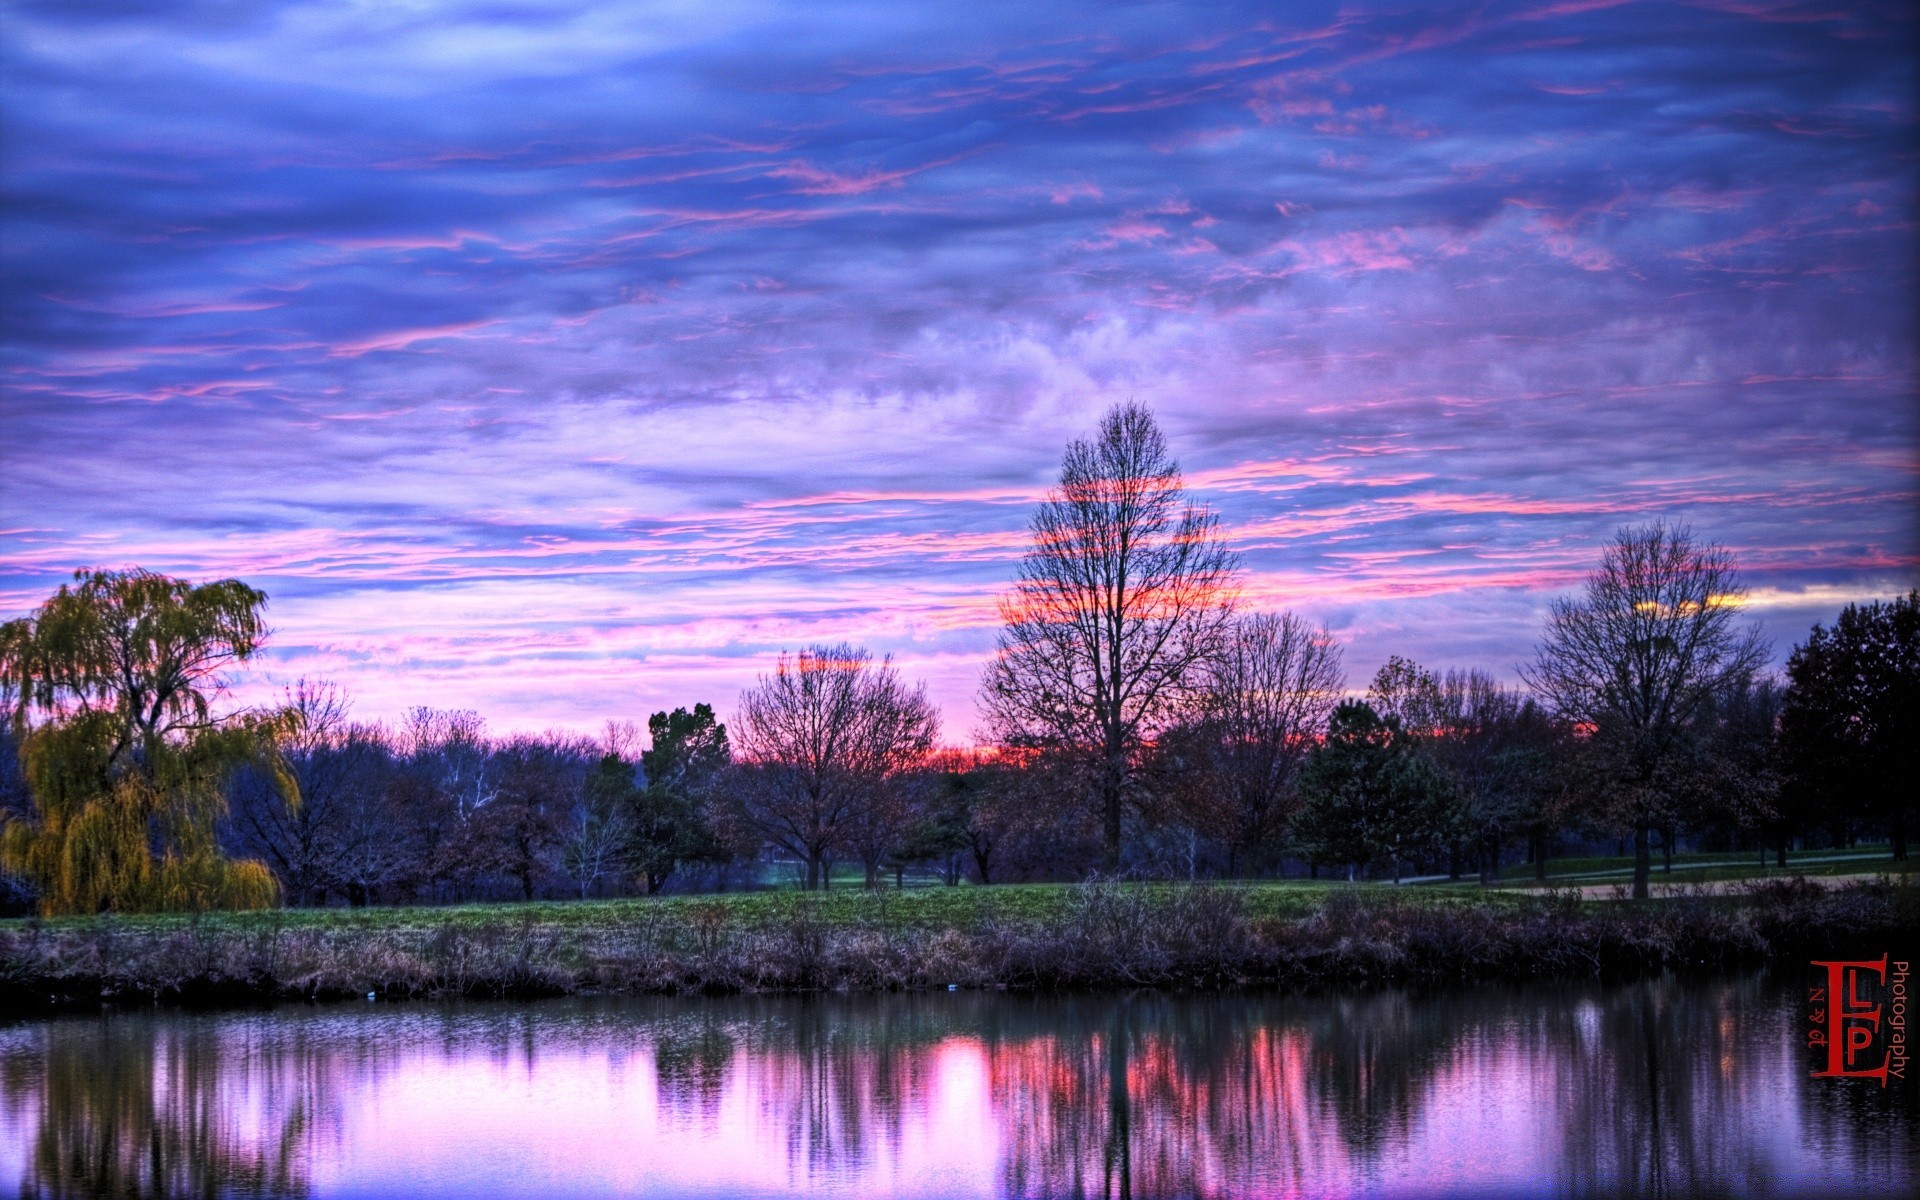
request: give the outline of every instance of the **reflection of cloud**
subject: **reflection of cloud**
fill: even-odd
[[[27,5],[9,21],[7,207],[1,452],[8,533],[0,533],[0,616],[22,611],[82,563],[251,577],[274,595],[274,673],[334,673],[374,716],[417,702],[497,705],[498,725],[595,724],[612,710],[719,700],[793,638],[852,638],[928,666],[951,728],[962,728],[1026,517],[1065,445],[1115,399],[1155,404],[1185,466],[1248,555],[1250,598],[1305,607],[1342,630],[1356,672],[1392,651],[1498,666],[1524,657],[1546,595],[1568,586],[1619,522],[1676,515],[1732,546],[1771,600],[1752,605],[1781,649],[1842,598],[1915,578],[1911,179],[1903,156],[1913,114],[1902,14],[1893,7],[1551,5],[1275,17],[1270,6],[1193,6],[1141,24],[1109,9],[885,7],[830,25],[795,4],[681,16],[584,6],[446,6],[349,18],[315,5],[288,19],[189,4],[146,15]]]

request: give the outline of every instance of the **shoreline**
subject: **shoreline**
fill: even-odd
[[[1759,884],[1735,896],[1704,891],[1631,905],[1576,897],[1457,893],[1428,899],[1380,889],[1307,892],[1244,885],[1092,884],[970,897],[967,911],[914,913],[914,904],[880,894],[842,896],[837,905],[813,896],[684,898],[663,903],[497,906],[498,910],[416,909],[342,915],[266,913],[16,922],[0,930],[0,1019],[149,1006],[213,1009],[360,999],[529,998],[561,995],[1123,989],[1207,990],[1631,977],[1668,969],[1735,969],[1838,954],[1880,953],[1920,928],[1920,888],[1875,879],[1832,886],[1802,879]]]

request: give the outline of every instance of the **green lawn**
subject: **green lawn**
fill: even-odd
[[[828,924],[862,924],[973,929],[988,921],[1031,922],[1054,918],[1072,904],[1077,884],[923,886],[868,892],[856,886],[839,887],[823,895],[787,890],[645,898],[488,903],[438,907],[393,907],[298,909],[206,914],[197,919],[203,924],[235,931],[312,928],[369,930],[440,927],[451,924],[523,923],[565,930],[663,918],[682,921],[713,919],[749,924],[788,922],[802,909]],[[1330,891],[1349,891],[1382,896],[1392,894],[1417,903],[1513,903],[1520,900],[1515,892],[1486,892],[1470,882],[1396,889],[1391,885],[1299,880],[1220,884],[1245,894],[1250,914],[1257,916],[1302,916],[1316,908]],[[115,917],[124,927],[152,930],[188,925],[196,919],[184,913]],[[1171,894],[1185,884],[1127,884],[1150,895]],[[51,927],[89,922],[95,918],[67,917],[46,920]],[[0,920],[0,928],[22,926],[24,919]]]
[[[213,928],[238,931],[315,928],[332,931],[422,929],[467,925],[528,923],[560,931],[602,928],[649,920],[741,924],[786,923],[802,911],[827,924],[974,929],[989,921],[1040,922],[1060,916],[1074,901],[1076,885],[1065,883],[945,886],[930,877],[909,877],[907,889],[864,890],[859,872],[835,872],[833,889],[825,894],[802,893],[789,886],[754,892],[637,898],[481,903],[445,906],[298,909],[206,914],[196,920]],[[1482,890],[1472,878],[1407,885],[1298,880],[1222,883],[1244,894],[1250,916],[1295,917],[1309,914],[1333,891],[1399,898],[1416,903],[1523,904],[1533,884],[1532,867],[1523,864],[1502,871],[1501,888]],[[1759,868],[1758,857],[1705,853],[1677,854],[1671,874],[1655,859],[1653,880],[1657,884],[1698,883],[1789,875],[1825,876],[1883,872],[1911,875],[1911,864],[1893,864],[1883,847],[1854,852],[1812,851],[1791,854],[1787,871]],[[1551,860],[1548,885],[1560,888],[1630,882],[1631,858],[1595,857]],[[190,914],[115,917],[125,929],[164,930],[196,922]],[[1149,895],[1174,893],[1183,883],[1126,884]],[[51,928],[88,923],[95,918],[67,917],[47,920]],[[0,929],[23,927],[26,918],[0,920]]]

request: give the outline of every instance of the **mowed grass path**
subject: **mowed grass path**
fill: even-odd
[[[1777,867],[1775,854],[1769,850],[1763,867],[1758,852],[1701,851],[1674,854],[1672,872],[1665,870],[1665,860],[1656,853],[1653,860],[1653,880],[1663,884],[1679,884],[1789,878],[1793,876],[1822,877],[1887,874],[1893,876],[1910,875],[1914,861],[1894,861],[1887,846],[1868,846],[1848,850],[1820,849],[1789,852],[1786,868]],[[1633,869],[1632,856],[1576,857],[1549,860],[1546,887],[1630,882]],[[1507,886],[1538,887],[1531,864],[1519,864],[1502,869],[1499,882]]]

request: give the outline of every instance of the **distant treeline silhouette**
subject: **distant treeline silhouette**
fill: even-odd
[[[1635,896],[1646,896],[1654,846],[1756,851],[1884,837],[1902,860],[1920,772],[1920,595],[1850,607],[1794,650],[1783,681],[1766,674],[1767,646],[1739,616],[1744,591],[1729,553],[1666,521],[1620,529],[1578,595],[1555,602],[1521,689],[1480,670],[1438,672],[1396,656],[1352,699],[1333,635],[1292,613],[1248,612],[1235,601],[1239,566],[1212,511],[1189,498],[1151,413],[1128,404],[1067,450],[1059,483],[1038,508],[981,690],[982,746],[937,748],[938,718],[923,689],[857,646],[815,645],[786,656],[739,699],[733,730],[704,702],[585,735],[490,736],[478,713],[417,708],[396,726],[356,722],[338,687],[302,681],[275,710],[215,715],[225,670],[259,650],[265,595],[235,580],[196,585],[141,570],[82,572],[31,616],[0,625],[0,683],[11,719],[0,746],[1,853],[14,906],[54,913],[614,895],[763,886],[783,873],[812,889],[856,863],[866,887],[932,875],[947,883],[1100,877],[1481,876],[1524,856],[1539,874],[1568,839],[1633,846]]]

